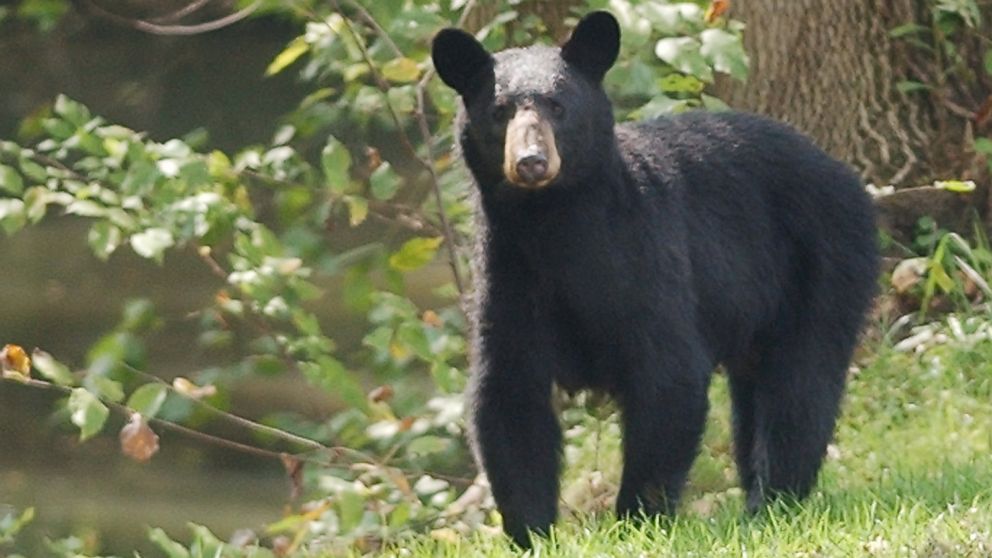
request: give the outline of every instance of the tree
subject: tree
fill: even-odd
[[[732,13],[749,25],[744,44],[753,59],[748,84],[725,84],[726,100],[733,106],[763,113],[788,121],[813,136],[826,150],[856,166],[867,180],[880,184],[907,185],[928,182],[936,178],[974,176],[981,166],[975,155],[975,135],[988,131],[988,96],[992,83],[982,58],[989,45],[983,35],[989,31],[989,12],[974,1],[951,2],[928,0],[837,0],[827,4],[813,0],[778,2],[771,0],[741,0],[733,4]]]

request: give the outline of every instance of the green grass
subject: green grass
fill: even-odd
[[[530,556],[594,557],[599,556],[698,556],[703,557],[858,556],[985,557],[992,553],[992,341],[934,347],[921,355],[909,355],[878,348],[851,377],[842,418],[816,492],[802,503],[776,505],[755,517],[745,517],[730,458],[729,415],[725,382],[721,377],[714,382],[710,425],[679,515],[673,520],[636,525],[616,522],[609,512],[619,470],[619,441],[613,424],[596,427],[591,419],[580,419],[570,434],[581,442],[569,453],[564,492],[571,498],[552,538],[539,540]],[[462,536],[450,530],[411,539],[382,549],[381,556],[426,557],[507,557],[520,555],[501,535],[476,532]],[[603,471],[597,485],[590,485],[589,470]]]

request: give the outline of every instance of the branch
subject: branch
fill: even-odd
[[[224,28],[240,21],[251,15],[257,9],[261,2],[257,1],[238,11],[224,17],[214,20],[192,25],[161,25],[144,20],[131,18],[114,13],[98,5],[91,0],[73,0],[71,1],[84,11],[89,11],[113,23],[151,34],[166,36],[186,36],[200,34]],[[195,1],[191,6],[198,8]],[[183,9],[190,9],[190,5]]]

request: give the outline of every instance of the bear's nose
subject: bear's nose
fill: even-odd
[[[527,182],[531,184],[534,184],[542,180],[546,177],[548,170],[548,160],[543,154],[532,154],[519,159],[516,165],[517,174]]]

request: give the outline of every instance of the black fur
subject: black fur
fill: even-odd
[[[876,282],[877,250],[872,206],[855,175],[791,128],[757,116],[737,113],[691,113],[639,124],[614,126],[611,105],[598,82],[614,57],[620,35],[593,31],[611,28],[602,12],[582,21],[564,51],[543,46],[503,51],[481,66],[437,65],[443,80],[461,85],[464,106],[459,133],[461,149],[479,190],[471,431],[477,456],[488,475],[507,532],[522,546],[529,546],[528,531],[545,532],[556,519],[562,434],[550,400],[552,387],[605,390],[617,397],[623,411],[624,467],[617,507],[618,515],[672,513],[698,448],[707,412],[707,387],[714,368],[722,362],[728,370],[733,401],[736,460],[751,510],[778,493],[803,498],[813,486],[836,419],[850,357]],[[552,99],[565,109],[553,119],[562,165],[558,178],[543,190],[525,190],[507,183],[502,174],[502,123],[493,110],[498,103],[547,105]],[[434,61],[458,57],[435,42]],[[468,74],[479,87],[465,85]]]

